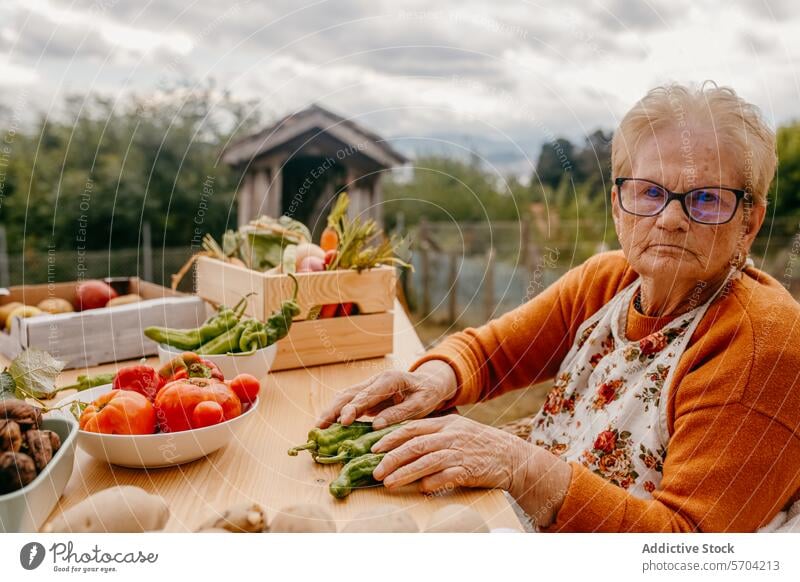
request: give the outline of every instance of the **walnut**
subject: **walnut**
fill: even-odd
[[[24,430],[39,428],[42,421],[42,415],[39,409],[21,400],[13,399],[8,399],[4,400],[0,400],[0,419],[5,420],[13,420]]]
[[[24,435],[27,454],[34,460],[37,471],[42,471],[52,458],[53,452],[50,436],[46,433],[50,431],[32,430],[28,430]]]
[[[31,482],[36,476],[36,468],[33,459],[29,456],[23,453],[8,451],[0,454],[0,494],[9,493],[20,489]]]
[[[61,443],[60,438],[58,434],[51,430],[42,430],[41,432],[49,438],[53,454],[54,454],[60,449]]]
[[[19,425],[14,421],[0,418],[0,452],[10,451],[13,452],[18,452],[22,445],[22,435]]]

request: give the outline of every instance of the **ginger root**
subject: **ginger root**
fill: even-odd
[[[220,529],[234,533],[257,533],[265,531],[267,527],[267,514],[263,507],[255,503],[249,503],[245,502],[233,506],[222,513],[223,514],[213,516],[201,524],[197,531],[212,531]]]

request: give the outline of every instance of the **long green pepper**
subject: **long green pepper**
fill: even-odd
[[[373,476],[373,472],[377,467],[385,455],[385,453],[376,454],[370,453],[356,458],[345,464],[337,478],[329,484],[329,492],[337,499],[342,499],[346,497],[351,493],[353,489],[375,485],[379,483]]]
[[[292,322],[293,318],[299,315],[301,311],[300,307],[297,301],[299,286],[297,279],[293,274],[287,273],[294,283],[294,291],[291,299],[283,301],[280,310],[269,317],[265,323],[266,328],[269,338],[269,344],[273,343],[288,335]]]
[[[341,462],[346,462],[371,452],[371,447],[386,435],[401,427],[403,424],[396,424],[377,431],[370,432],[355,439],[350,439],[340,442],[336,456],[324,457],[318,457],[314,460],[321,464],[333,464]]]
[[[297,456],[298,452],[304,450],[309,450],[315,458],[318,456],[332,456],[337,454],[339,446],[343,441],[350,439],[355,439],[367,433],[372,432],[372,427],[371,423],[365,422],[355,422],[350,425],[346,426],[339,423],[335,423],[324,429],[318,428],[311,429],[308,433],[308,442],[304,444],[293,447],[287,452],[291,456]]]
[[[183,350],[192,350],[220,336],[235,326],[243,314],[246,307],[247,297],[243,297],[232,309],[222,305],[216,314],[209,318],[202,326],[192,329],[175,329],[153,326],[148,327],[144,329],[145,336],[158,343],[164,344]]]
[[[194,350],[197,355],[216,355],[225,354],[238,351],[240,338],[247,324],[246,321],[240,322],[230,329]]]

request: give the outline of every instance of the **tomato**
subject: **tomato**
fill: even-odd
[[[332,249],[325,252],[324,260],[324,264],[326,268],[337,258],[338,252],[336,249]]]
[[[223,420],[227,421],[240,415],[242,411],[242,404],[237,395],[225,384],[217,380],[208,378],[188,378],[167,383],[157,394],[155,400],[155,408],[161,430],[165,432],[177,432],[199,427],[194,425],[194,410],[200,402],[210,401],[218,403],[223,411]]]
[[[255,377],[248,374],[238,374],[230,383],[230,387],[243,403],[253,403],[256,399],[260,390],[260,381]]]
[[[203,401],[196,405],[192,413],[192,427],[199,428],[209,426],[220,423],[224,420],[224,411],[221,405],[215,401]]]
[[[183,352],[181,355],[174,358],[160,369],[158,373],[162,380],[161,386],[173,381],[189,378],[209,378],[224,381],[224,376],[216,364],[199,356],[193,352]]]
[[[123,390],[113,390],[101,396],[86,408],[80,416],[79,425],[82,430],[96,433],[130,435],[153,434],[156,428],[156,416],[154,407],[148,399],[138,392]]]
[[[137,392],[143,395],[152,401],[159,389],[163,384],[163,380],[155,370],[149,366],[145,365],[134,365],[124,367],[119,370],[115,376],[112,385],[114,389],[128,390]]]

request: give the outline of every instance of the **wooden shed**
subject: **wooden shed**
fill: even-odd
[[[230,165],[243,167],[245,172],[237,193],[239,226],[264,213],[275,217],[285,214],[305,223],[317,234],[321,231],[331,203],[339,191],[347,190],[351,199],[350,210],[352,214],[375,218],[380,224],[382,195],[380,185],[382,174],[387,170],[408,161],[382,138],[354,122],[337,115],[317,105],[312,105],[230,145],[223,154],[223,160]]]

